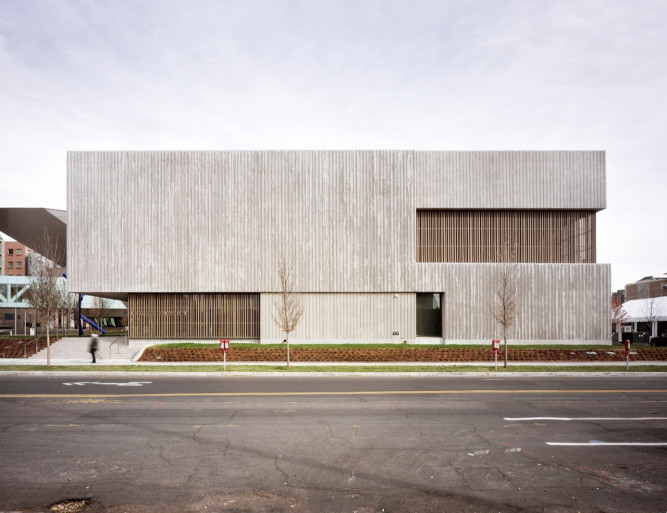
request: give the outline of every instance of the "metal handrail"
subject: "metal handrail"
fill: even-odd
[[[109,356],[111,357],[112,344],[113,345],[120,341],[119,340],[123,339],[125,341],[124,345],[127,345],[127,335],[119,335],[114,341],[109,344]],[[120,350],[120,344],[117,344],[117,354],[119,354]]]
[[[27,347],[29,344],[34,342],[36,346],[35,351],[36,354],[38,351],[38,343],[39,339],[44,335],[41,335],[23,344],[24,350],[24,358],[27,358]]]

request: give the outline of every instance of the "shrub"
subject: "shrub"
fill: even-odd
[[[650,341],[650,344],[655,346],[658,347],[663,347],[667,346],[667,336],[663,336],[661,337],[652,337]]]

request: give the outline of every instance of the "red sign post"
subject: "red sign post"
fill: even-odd
[[[495,370],[497,370],[497,356],[500,349],[500,340],[496,339],[492,339],[492,348],[494,356]]]
[[[631,344],[629,340],[625,340],[624,342],[625,346],[626,364],[626,370],[629,370],[629,364],[630,346]]]
[[[223,353],[223,370],[226,370],[226,355],[229,350],[230,346],[230,340],[222,339],[220,339],[220,347]]]

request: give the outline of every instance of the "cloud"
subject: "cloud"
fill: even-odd
[[[0,110],[1,170],[5,205],[65,207],[65,151],[71,150],[121,149],[402,148],[427,149],[606,149],[609,208],[598,216],[598,261],[612,263],[614,288],[645,275],[663,272],[667,243],[664,234],[666,175],[663,169],[667,151],[662,140],[667,116],[663,95],[667,87],[662,54],[667,36],[661,25],[667,14],[664,2],[564,1],[529,2],[345,1],[118,1],[110,2],[4,0],[0,28]]]

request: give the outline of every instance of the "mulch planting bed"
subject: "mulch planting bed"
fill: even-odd
[[[46,337],[44,336],[39,338],[35,343],[35,337],[17,338],[0,340],[0,358],[20,358],[29,357],[33,355],[46,347]],[[50,344],[53,345],[58,339],[52,335],[50,339]],[[26,342],[32,342],[26,346]]]
[[[479,348],[432,347],[416,348],[409,347],[383,348],[301,348],[293,345],[290,349],[290,360],[297,362],[493,362],[492,350]],[[621,361],[626,360],[624,350],[592,350],[508,348],[508,359],[514,362],[526,361],[571,362]],[[223,361],[223,355],[219,348],[147,348],[139,361],[164,362],[202,362]],[[232,347],[227,354],[227,361],[236,362],[281,362],[286,360],[286,348]],[[667,350],[655,349],[641,349],[631,356],[631,361],[667,361]],[[502,361],[503,355],[502,351],[497,359]]]

